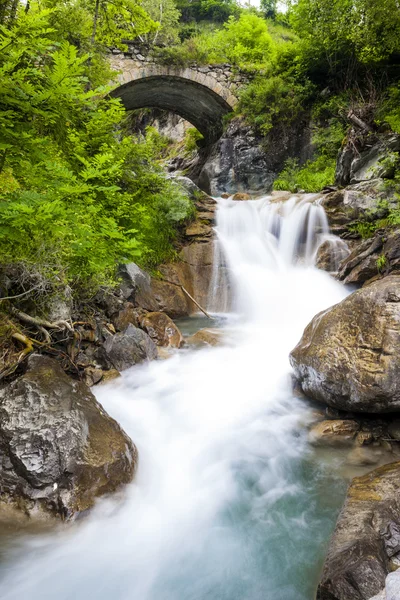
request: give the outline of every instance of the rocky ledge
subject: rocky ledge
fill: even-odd
[[[85,384],[68,377],[56,361],[49,357],[33,355],[28,358],[26,374],[0,389],[0,513],[11,506],[21,510],[30,517],[54,516],[62,519],[70,519],[92,507],[97,497],[112,492],[132,480],[137,462],[137,450],[130,439],[114,419],[109,416]]]
[[[389,574],[400,567],[400,462],[385,465],[362,477],[355,478],[350,486],[346,500],[339,517],[334,534],[329,547],[317,593],[317,600],[398,600],[400,596],[400,572]]]

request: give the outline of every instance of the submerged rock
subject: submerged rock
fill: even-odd
[[[145,314],[140,320],[140,325],[147,333],[156,344],[158,346],[169,346],[179,348],[183,345],[184,341],[181,333],[171,318],[164,313],[158,312],[154,312]]]
[[[338,304],[316,316],[307,327],[299,343],[290,355],[290,362],[305,394],[332,407],[347,411],[379,413],[400,411],[400,277],[391,276],[375,282],[355,292]]]
[[[317,593],[317,600],[368,600],[381,593],[385,586],[385,580],[391,568],[391,561],[400,555],[400,463],[396,462],[381,467],[363,477],[355,478],[349,488],[346,500],[341,512],[329,547]],[[389,596],[392,600],[400,596]],[[398,585],[398,577],[394,585]]]
[[[125,484],[132,480],[137,460],[137,451],[132,442],[117,423],[106,413],[85,384],[71,379],[53,359],[33,354],[28,360],[27,372],[23,376],[0,389],[0,513],[2,504],[11,503],[32,516],[50,514],[63,518],[69,518],[90,508],[98,496],[115,491],[121,484]]]
[[[186,339],[186,342],[191,345],[203,346],[216,346],[222,344],[223,333],[221,330],[209,328],[205,328],[200,330],[191,336]]]
[[[309,433],[310,442],[314,445],[319,446],[351,446],[355,439],[356,435],[360,428],[360,424],[353,420],[325,420],[313,426]]]
[[[135,327],[130,323],[125,331],[111,336],[104,342],[103,347],[108,359],[114,368],[119,371],[126,369],[134,365],[149,360],[154,360],[157,356],[157,347],[149,335],[140,329]]]

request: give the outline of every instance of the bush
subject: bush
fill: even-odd
[[[295,193],[300,191],[309,192],[319,192],[326,186],[334,184],[336,161],[325,156],[321,156],[312,161],[308,161],[304,166],[300,167],[296,159],[291,159],[286,162],[283,170],[275,181],[274,186],[274,190],[287,190]]]

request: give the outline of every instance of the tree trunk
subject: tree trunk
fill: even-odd
[[[95,10],[94,17],[93,25],[92,38],[91,37],[92,44],[94,44],[96,35],[97,25],[99,14],[100,4],[100,0],[96,0]]]
[[[11,8],[9,20],[11,26],[14,23],[16,16],[19,3],[19,0],[13,0]]]

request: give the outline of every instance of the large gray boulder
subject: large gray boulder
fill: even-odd
[[[29,358],[26,374],[0,389],[0,512],[11,505],[32,516],[45,516],[50,514],[63,519],[68,519],[92,506],[97,497],[111,492],[132,480],[137,460],[137,451],[132,442],[115,420],[110,417],[84,384],[69,377],[54,359],[34,354]]]
[[[330,543],[317,593],[317,600],[371,600],[382,597],[392,600],[400,598],[399,577],[387,574],[395,567],[400,555],[400,463],[396,462],[383,466],[364,476],[353,480],[348,491],[346,500],[338,519],[334,534]],[[382,591],[385,587],[386,579],[386,595],[382,595]]]
[[[348,411],[378,413],[400,411],[400,277],[392,275],[384,279],[375,282],[353,293],[340,303],[317,315],[306,328],[300,342],[291,353],[290,360],[296,376],[305,394],[332,407]]]
[[[157,349],[156,345],[147,333],[131,324],[129,324],[125,331],[111,336],[103,343],[103,347],[109,360],[114,368],[120,371],[142,362],[155,359],[157,356]]]

